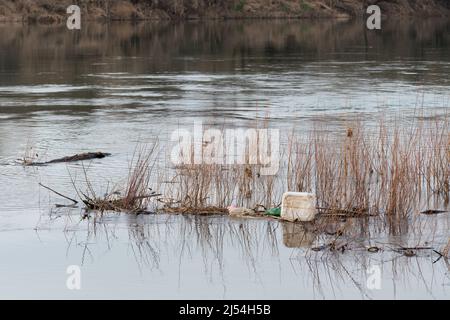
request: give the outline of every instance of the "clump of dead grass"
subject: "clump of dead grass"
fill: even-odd
[[[88,210],[94,210],[102,212],[109,211],[125,212],[138,214],[141,213],[147,213],[150,201],[154,198],[161,196],[150,188],[152,173],[155,163],[155,156],[157,144],[154,144],[150,147],[144,146],[136,148],[130,163],[127,181],[124,188],[115,187],[108,191],[101,197],[97,195],[88,177],[87,170],[83,167],[86,186],[85,192],[76,187],[78,195]]]

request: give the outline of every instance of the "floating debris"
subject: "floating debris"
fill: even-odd
[[[97,159],[101,159],[111,155],[110,153],[96,152],[87,152],[89,153],[84,153],[78,154],[71,156],[60,158],[45,162],[23,161],[22,162],[23,165],[28,166],[41,166],[58,163],[66,163],[82,161]]]
[[[120,188],[116,187],[102,196],[97,196],[87,175],[87,171],[83,167],[85,176],[86,190],[83,192],[74,185],[76,191],[79,197],[85,205],[85,209],[102,212],[109,211],[124,212],[136,214],[149,214],[154,212],[148,210],[149,202],[162,195],[150,189],[150,179],[155,161],[156,149],[156,143],[148,148],[146,146],[136,147],[130,166],[126,184]],[[90,153],[86,154],[82,154],[71,157],[54,160],[53,162],[86,160],[88,158],[101,158],[110,154],[98,153]]]
[[[283,194],[282,201],[281,217],[285,220],[292,221],[310,221],[314,220],[317,212],[316,205],[316,197],[314,194],[302,192],[287,192]]]
[[[279,217],[281,216],[281,208],[279,207],[275,207],[277,208],[272,208],[265,211],[265,215]]]
[[[329,246],[331,251],[341,251],[342,253],[348,248],[348,244],[346,241],[340,240],[336,240],[329,244]]]
[[[217,207],[213,206],[203,207],[186,207],[182,206],[180,207],[164,207],[158,211],[165,213],[172,214],[184,214],[205,215],[223,215],[228,213],[229,211],[225,208]]]
[[[317,252],[322,251],[327,248],[327,245],[319,245],[321,246],[312,247],[311,249],[312,251],[316,251]]]
[[[449,211],[441,210],[424,210],[426,211],[422,211],[421,214],[429,215],[433,215],[440,214],[448,212]]]
[[[403,254],[405,255],[403,256],[410,257],[416,256],[416,252],[415,254],[414,250],[410,249],[406,249]]]
[[[379,248],[375,246],[370,246],[372,247],[367,248],[367,251],[371,253],[376,253],[380,251],[380,248]]]

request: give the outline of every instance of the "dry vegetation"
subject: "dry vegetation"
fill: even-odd
[[[129,171],[126,184],[123,188],[116,186],[111,190],[107,190],[102,197],[97,195],[88,177],[87,171],[83,165],[86,189],[85,191],[78,188],[73,180],[73,184],[80,198],[88,210],[96,210],[101,212],[110,211],[125,212],[138,214],[148,212],[149,204],[152,199],[161,195],[153,191],[150,187],[152,172],[155,163],[156,143],[149,148],[145,147],[138,147],[135,151],[129,167]]]
[[[164,194],[172,200],[166,202],[163,209],[172,212],[224,212],[226,207],[232,203],[250,208],[267,207],[275,207],[280,204],[282,193],[287,190],[292,191],[314,192],[317,196],[319,210],[329,215],[343,216],[377,216],[384,215],[388,217],[403,218],[428,206],[431,200],[442,205],[448,204],[450,192],[449,188],[450,174],[450,134],[449,121],[445,119],[437,119],[430,125],[418,120],[406,128],[395,123],[388,126],[381,119],[376,129],[367,129],[360,123],[356,123],[343,132],[328,132],[322,128],[317,127],[306,137],[297,137],[294,133],[290,135],[282,168],[276,176],[263,176],[258,174],[259,165],[215,165],[209,164],[185,165],[175,168],[175,175]]]
[[[426,208],[432,210],[448,207],[450,170],[450,123],[448,117],[424,121],[419,118],[405,127],[404,123],[380,121],[372,127],[366,127],[363,122],[353,122],[340,132],[332,131],[326,127],[316,126],[306,135],[290,134],[281,153],[282,165],[276,176],[260,175],[261,165],[228,165],[206,164],[179,165],[164,173],[154,166],[158,164],[156,144],[149,148],[143,147],[137,148],[131,161],[127,177],[122,187],[114,187],[102,196],[98,196],[88,177],[88,170],[84,168],[85,187],[79,188],[72,179],[73,184],[87,211],[93,210],[102,214],[108,211],[136,214],[160,212],[160,213],[198,215],[234,215],[226,209],[231,204],[248,208],[250,218],[267,219],[280,218],[263,215],[265,209],[279,206],[283,192],[288,191],[312,192],[316,194],[319,213],[315,221],[307,223],[283,222],[285,245],[292,247],[308,247],[313,251],[342,252],[358,247],[373,253],[383,249],[371,242],[373,234],[387,231],[391,234],[398,234],[404,231],[411,232],[418,237],[416,244],[401,246],[394,244],[392,250],[406,257],[412,257],[422,250],[432,250],[441,257],[449,257],[450,241],[439,251],[428,244],[422,245],[424,239],[433,238],[442,227],[435,224],[417,224],[411,218]],[[154,182],[154,171],[158,176],[158,190],[161,194],[155,192],[150,187]],[[51,191],[77,204],[76,201],[42,185]],[[361,244],[360,239],[367,239],[367,243]]]
[[[155,19],[159,20],[178,19],[221,18],[286,18],[337,17],[362,16],[364,12],[364,7],[362,2],[358,0],[279,0],[275,1],[255,0],[120,0],[0,0],[0,21],[37,21],[43,23],[63,22],[66,17],[66,8],[70,5],[75,4],[79,5],[82,11],[83,19],[92,20],[134,20]],[[401,1],[374,1],[381,7],[383,14],[392,15],[444,16],[449,14],[450,6],[446,1],[434,0],[424,0],[419,2],[411,0]]]
[[[448,241],[448,242],[443,251],[442,250],[442,255],[446,257],[448,257],[450,252],[450,237]]]
[[[75,187],[79,197],[89,210],[139,213],[148,212],[149,202],[157,199],[156,211],[168,213],[213,214],[227,214],[230,205],[252,209],[257,216],[266,209],[280,206],[282,195],[285,191],[311,192],[317,195],[317,208],[322,215],[334,219],[375,216],[396,220],[403,220],[424,209],[435,210],[448,206],[450,195],[449,185],[450,177],[450,122],[446,117],[428,121],[416,120],[406,127],[396,122],[387,124],[382,120],[375,126],[367,128],[360,122],[355,122],[342,132],[332,132],[316,125],[307,136],[291,133],[281,153],[281,165],[277,175],[260,175],[261,165],[246,164],[242,165],[194,164],[179,165],[159,177],[166,182],[158,187],[161,195],[150,188],[156,163],[156,144],[149,148],[140,148],[135,151],[124,187],[115,187],[100,196],[96,194],[85,169],[85,189]]]

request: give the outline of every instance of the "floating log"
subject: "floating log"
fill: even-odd
[[[424,210],[426,211],[422,211],[421,214],[430,215],[432,215],[445,213],[448,211],[442,210]]]
[[[111,155],[110,153],[96,152],[87,152],[89,153],[84,153],[78,154],[71,156],[60,158],[45,162],[32,162],[25,164],[28,166],[41,166],[50,164],[61,163],[67,163],[81,161],[97,159],[101,159]]]

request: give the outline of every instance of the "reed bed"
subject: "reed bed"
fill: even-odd
[[[430,204],[448,206],[450,194],[449,186],[450,176],[450,128],[448,118],[423,121],[419,118],[406,126],[395,121],[388,123],[382,118],[375,126],[367,127],[359,120],[337,130],[330,131],[327,127],[314,126],[306,135],[299,135],[292,131],[282,145],[280,156],[280,168],[276,175],[261,175],[261,164],[211,164],[203,160],[198,164],[182,164],[170,169],[164,178],[167,183],[160,187],[161,195],[149,188],[156,161],[156,144],[150,148],[135,151],[124,187],[107,191],[103,197],[98,197],[85,173],[86,191],[75,188],[87,209],[103,211],[122,211],[136,213],[147,211],[150,201],[157,199],[156,211],[182,214],[186,213],[203,215],[218,214],[227,214],[229,205],[252,209],[257,217],[267,209],[280,206],[283,193],[287,191],[311,192],[316,194],[319,213],[330,218],[381,216],[397,221],[407,218],[423,209],[440,209],[436,207],[429,208]],[[329,221],[323,224],[325,229]]]
[[[259,210],[280,205],[283,191],[314,192],[317,196],[317,207],[321,213],[338,216],[384,216],[394,219],[403,219],[419,211],[429,204],[430,199],[444,206],[448,205],[450,193],[449,187],[450,175],[450,130],[448,118],[443,117],[430,121],[415,120],[406,126],[394,120],[387,125],[385,119],[380,119],[376,126],[365,127],[363,122],[356,121],[338,132],[325,130],[328,128],[315,127],[306,135],[297,135],[293,131],[289,136],[282,152],[280,172],[273,176],[263,176],[259,174],[261,166],[252,164],[238,165],[194,164],[177,166],[174,171],[170,190],[166,190],[165,195],[172,199],[170,203],[166,202],[162,211],[194,213],[198,211],[223,213],[230,204]]]
[[[162,210],[167,212],[194,213],[202,212],[205,213],[227,213],[227,207],[232,203],[242,206],[248,206],[255,202],[254,200],[257,195],[255,192],[256,182],[253,171],[254,167],[249,165],[245,166],[230,166],[210,164],[201,164],[195,165],[188,164],[175,167],[175,173],[170,181],[171,189],[165,193],[170,195],[169,201],[165,201]]]
[[[317,195],[319,207],[336,212],[345,211],[357,214],[364,214],[406,217],[415,210],[419,210],[423,199],[440,198],[444,202],[448,202],[450,135],[448,119],[436,120],[430,127],[418,121],[405,128],[394,122],[390,131],[383,120],[373,129],[365,129],[361,123],[356,123],[348,128],[345,134],[335,136],[316,129],[313,134],[314,150],[306,155],[302,154],[295,154],[293,158],[298,159],[297,167],[307,163],[311,163],[305,172],[312,172],[313,179],[309,179],[305,189],[298,189],[294,191],[305,191],[314,190]],[[294,175],[289,175],[287,179],[293,179]],[[300,148],[306,149],[308,145]]]

